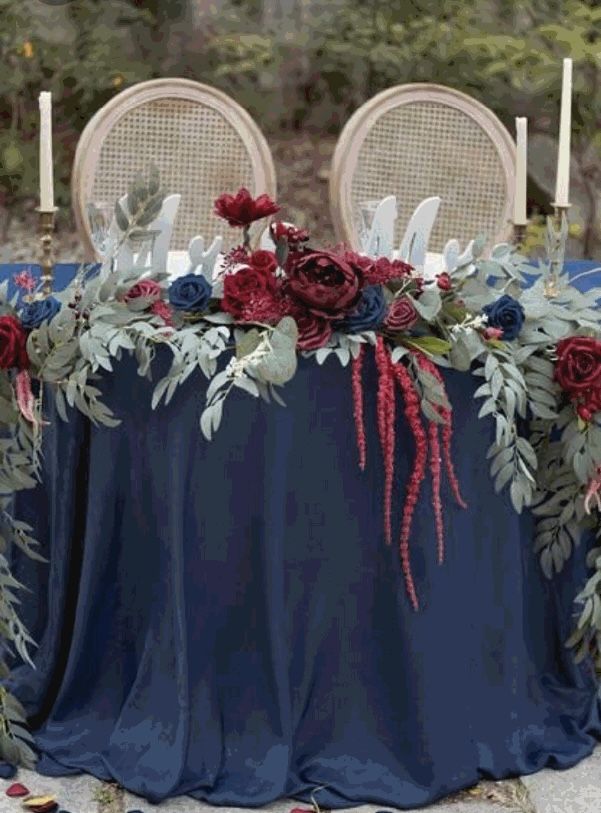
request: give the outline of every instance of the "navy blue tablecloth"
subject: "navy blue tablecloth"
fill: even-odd
[[[546,581],[532,548],[533,524],[528,512],[518,518],[505,495],[495,496],[484,458],[493,426],[478,417],[471,377],[451,371],[446,380],[455,415],[454,460],[469,510],[460,510],[444,486],[447,561],[439,567],[428,485],[418,508],[410,549],[422,609],[416,614],[407,601],[396,547],[384,543],[382,520],[383,471],[375,415],[376,372],[370,360],[366,372],[367,468],[362,474],[357,464],[349,371],[330,358],[323,367],[301,360],[297,377],[284,389],[287,409],[234,393],[215,439],[207,444],[197,428],[207,382],[199,375],[189,379],[166,409],[150,410],[151,384],[137,376],[129,358],[102,384],[107,402],[123,421],[118,429],[94,428],[75,411],[65,426],[48,403],[43,485],[16,498],[17,516],[32,523],[51,564],[44,566],[16,557],[16,575],[31,589],[22,610],[37,642],[36,671],[19,666],[12,682],[28,712],[41,753],[40,772],[53,775],[85,771],[115,781],[152,801],[184,793],[217,805],[260,806],[285,795],[307,801],[313,791],[320,806],[339,807],[368,802],[404,808],[419,806],[477,781],[570,766],[590,753],[601,733],[595,678],[590,661],[577,667],[563,644],[573,625],[573,597],[586,575],[583,542],[558,578]],[[398,534],[406,479],[413,462],[413,438],[399,415],[393,524]],[[68,279],[73,269],[58,268],[58,284]]]

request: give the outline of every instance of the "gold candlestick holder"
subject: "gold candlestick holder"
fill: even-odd
[[[40,261],[43,297],[47,297],[52,293],[53,287],[53,270],[54,264],[53,241],[57,208],[55,207],[49,210],[36,209],[39,216],[39,224],[41,248],[41,259]]]
[[[521,224],[517,224],[513,223],[513,244],[518,248],[522,247],[524,243],[528,226],[528,223]]]
[[[565,242],[567,238],[568,222],[568,216],[570,204],[558,204],[552,203],[554,213],[550,220],[550,224],[552,228],[554,243],[551,248],[551,253],[549,271],[547,278],[544,285],[544,293],[547,298],[554,298],[559,294],[558,279],[564,260],[565,246]]]
[[[558,204],[554,202],[551,204],[553,208],[554,212],[554,217],[557,229],[559,230],[562,227],[564,214],[567,220],[569,214],[569,210],[572,204]]]

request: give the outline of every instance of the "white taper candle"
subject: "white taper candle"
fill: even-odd
[[[514,225],[527,225],[527,118],[523,117],[519,117],[515,119],[516,125],[516,160],[515,183],[514,210],[513,221]]]
[[[40,182],[40,211],[52,211],[54,207],[53,172],[52,133],[52,104],[50,92],[41,92],[39,96],[40,120],[39,164]]]
[[[572,81],[572,59],[566,57],[563,61],[563,73],[558,156],[555,199],[554,203],[558,206],[569,206],[570,155],[571,125]]]

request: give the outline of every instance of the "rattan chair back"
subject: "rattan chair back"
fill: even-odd
[[[223,192],[235,193],[241,186],[246,186],[254,195],[264,193],[275,196],[275,172],[269,147],[259,128],[247,112],[225,94],[209,86],[185,79],[159,79],[137,84],[115,96],[93,116],[84,129],[77,147],[72,178],[72,201],[78,230],[88,255],[92,258],[94,253],[85,207],[90,201],[113,203],[120,198],[136,175],[154,163],[160,171],[163,186],[168,193],[181,193],[181,201],[173,233],[171,248],[177,250],[187,249],[191,237],[202,235],[208,244],[216,234],[223,234],[225,249],[240,241],[240,233],[213,214],[214,199]]]
[[[357,110],[345,126],[336,146],[330,180],[330,202],[337,238],[355,248],[359,247],[362,202],[380,199],[392,194],[397,196],[398,217],[395,226],[395,246],[398,247],[410,216],[420,201],[431,196],[441,196],[442,202],[430,239],[429,250],[441,252],[448,239],[457,238],[462,244],[482,233],[487,236],[489,244],[508,238],[515,181],[515,144],[507,129],[486,106],[466,95],[450,88],[432,84],[411,84],[391,88],[377,95]]]

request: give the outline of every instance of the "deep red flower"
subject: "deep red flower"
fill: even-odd
[[[397,332],[406,331],[413,327],[419,319],[419,315],[410,299],[406,296],[401,296],[394,301],[391,305],[385,320],[385,325],[389,330]]]
[[[153,300],[158,300],[161,296],[162,290],[160,285],[157,281],[143,279],[130,288],[125,295],[125,301],[131,300],[143,297]]]
[[[272,251],[264,250],[255,250],[247,259],[248,264],[257,269],[270,273],[274,273],[279,265],[276,256]]]
[[[436,280],[438,288],[443,291],[450,291],[452,288],[452,280],[450,276],[446,271],[437,275]]]
[[[358,301],[362,281],[356,269],[346,262],[344,258],[328,251],[310,251],[305,254],[295,256],[292,262],[287,263],[288,290],[292,296],[302,303],[317,316],[326,319],[338,319],[354,309]]]
[[[0,368],[5,369],[15,368],[20,369],[26,369],[29,365],[29,359],[26,348],[27,335],[20,321],[15,317],[11,315],[0,316]]]
[[[214,210],[217,215],[227,221],[231,227],[246,227],[253,222],[278,212],[280,207],[266,194],[261,194],[254,200],[247,188],[241,188],[235,196],[230,194],[223,194],[215,201]]]
[[[242,321],[263,321],[259,317],[259,313],[264,313],[266,308],[275,309],[277,300],[277,280],[271,271],[253,266],[249,266],[232,273],[226,274],[223,280],[223,296],[221,302],[221,306],[224,311],[229,313],[236,319]]]
[[[310,236],[308,230],[304,229],[300,229],[292,225],[288,225],[280,221],[270,224],[270,233],[272,240],[277,244],[283,237],[289,245],[294,245],[308,241]]]
[[[299,332],[297,344],[298,349],[307,351],[311,350],[315,350],[326,345],[332,334],[332,326],[330,321],[314,314],[306,309],[298,308],[293,314]]]
[[[572,398],[583,395],[589,391],[601,388],[601,341],[590,337],[572,337],[560,340],[557,345],[557,360],[555,366],[555,378],[563,390]]]

